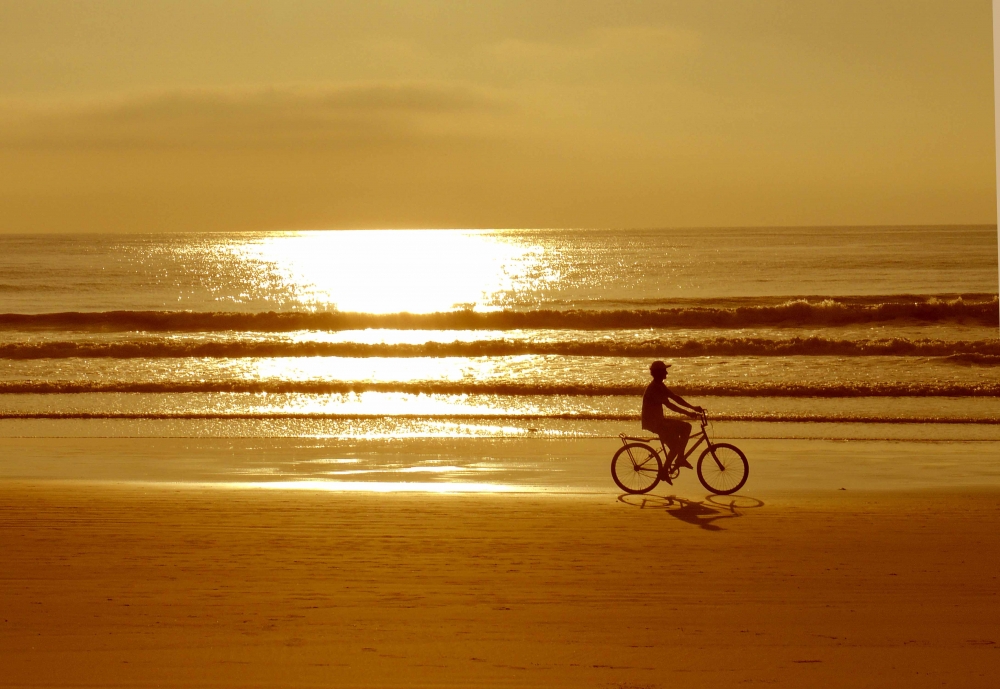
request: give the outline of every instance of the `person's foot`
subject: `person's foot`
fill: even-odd
[[[676,460],[676,466],[683,468],[687,468],[691,469],[695,468],[683,457]]]
[[[662,467],[659,473],[659,479],[666,482],[667,484],[672,485],[672,479],[669,474],[670,472],[669,467]]]

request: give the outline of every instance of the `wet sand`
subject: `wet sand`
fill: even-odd
[[[670,498],[666,487],[651,498],[620,501],[616,495],[464,495],[344,493],[78,482],[0,481],[0,686],[523,686],[668,687],[673,686],[992,687],[1000,654],[1000,491],[858,493],[853,491],[776,492],[756,500]]]
[[[396,489],[434,482],[443,487],[466,483],[474,490],[493,489],[607,496],[614,488],[609,471],[611,457],[621,446],[620,438],[385,438],[99,437],[0,437],[4,453],[0,468],[0,480],[53,480],[230,484],[239,482],[321,484],[355,482],[363,486],[396,483]],[[921,429],[901,428],[877,438],[767,438],[720,434],[715,440],[732,442],[745,451],[750,461],[750,477],[743,492],[760,497],[800,491],[873,490],[901,492],[932,489],[1000,488],[1000,426],[937,427],[935,439],[912,437]],[[693,472],[683,472],[672,490],[682,497],[697,498],[706,493]],[[787,432],[817,431],[799,423],[780,430]],[[827,429],[838,434],[844,426]]]

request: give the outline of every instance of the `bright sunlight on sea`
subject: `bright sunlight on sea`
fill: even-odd
[[[7,436],[74,435],[323,439],[355,442],[352,458],[367,457],[363,474],[320,473],[320,481],[378,480],[386,454],[368,453],[364,444],[409,439],[609,438],[638,430],[638,401],[651,359],[672,360],[670,385],[709,409],[719,432],[736,437],[801,437],[891,439],[993,438],[1000,415],[996,234],[984,227],[650,231],[442,230],[0,238],[5,313],[0,316],[0,423]],[[452,460],[424,458],[393,470],[430,469],[421,480],[461,483],[475,467],[456,469]],[[248,466],[236,455],[212,475],[279,481],[295,471]]]

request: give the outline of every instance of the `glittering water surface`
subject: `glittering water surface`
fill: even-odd
[[[6,312],[29,312],[185,309],[200,311],[321,310],[423,313],[455,309],[624,308],[690,300],[762,297],[921,295],[976,293],[997,294],[996,232],[990,228],[847,228],[606,231],[534,230],[473,231],[437,230],[102,236],[0,237],[0,291]]]
[[[990,438],[1000,420],[1000,340],[998,336],[996,233],[992,227],[610,231],[386,231],[0,238],[0,435],[92,435],[100,427],[117,436],[179,432],[172,419],[193,435],[251,437],[257,434],[380,442],[397,438],[583,438],[637,431],[638,401],[649,361],[658,357],[674,362],[668,382],[745,437],[764,437],[791,423],[794,437]],[[417,459],[392,468],[393,481],[491,482],[490,473]],[[328,471],[316,480],[381,480],[377,463],[362,471],[347,467]]]

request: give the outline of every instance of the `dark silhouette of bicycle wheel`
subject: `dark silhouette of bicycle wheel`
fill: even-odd
[[[742,451],[732,445],[725,443],[713,444],[701,454],[697,466],[697,471],[699,479],[704,487],[711,492],[720,495],[728,495],[737,491],[745,485],[749,472],[748,462]]]
[[[612,459],[611,466],[612,477],[619,488],[628,493],[637,494],[645,493],[651,490],[658,484],[661,464],[658,454],[652,447],[638,443],[631,443],[619,449]]]

